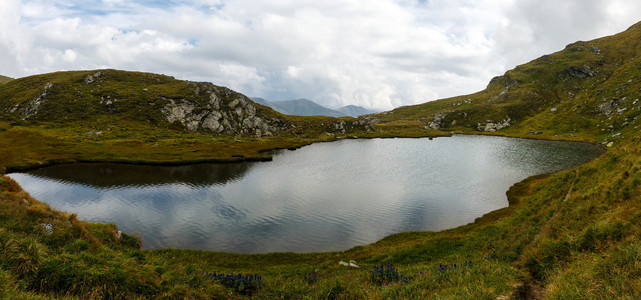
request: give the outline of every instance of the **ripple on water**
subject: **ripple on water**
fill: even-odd
[[[343,250],[357,245],[371,243],[393,233],[411,230],[440,230],[466,224],[485,213],[507,205],[505,191],[514,183],[528,176],[572,166],[592,158],[601,151],[591,145],[572,143],[555,143],[494,137],[455,136],[431,141],[422,139],[355,140],[311,145],[292,152],[283,152],[275,156],[272,162],[241,164],[201,165],[170,167],[131,166],[98,164],[75,164],[71,167],[60,166],[31,173],[10,174],[28,193],[57,209],[77,213],[81,219],[117,224],[124,232],[141,233],[144,249],[170,247],[251,253],[275,251],[301,252]]]

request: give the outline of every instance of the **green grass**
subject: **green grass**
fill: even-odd
[[[12,78],[0,75],[0,85],[8,82],[14,79]]]
[[[249,255],[173,249],[141,251],[138,238],[124,234],[119,240],[116,225],[84,222],[80,216],[54,210],[29,196],[9,177],[0,177],[0,294],[4,298],[65,298],[312,299],[497,299],[536,296],[544,298],[635,299],[641,296],[641,162],[639,126],[641,71],[636,60],[641,34],[641,23],[618,35],[570,45],[564,50],[520,66],[491,82],[487,89],[479,93],[401,108],[374,116],[380,120],[374,133],[355,126],[344,133],[332,129],[336,122],[354,123],[358,119],[344,118],[283,116],[265,108],[262,116],[279,119],[294,129],[279,135],[258,138],[250,135],[215,135],[204,131],[190,132],[163,122],[150,109],[137,116],[135,104],[157,98],[145,98],[138,92],[144,88],[158,96],[186,97],[189,84],[159,75],[110,71],[112,84],[87,91],[82,84],[87,72],[54,73],[14,80],[0,88],[0,99],[15,101],[0,107],[4,120],[0,124],[0,166],[14,170],[55,163],[81,161],[108,161],[138,163],[172,163],[268,159],[265,150],[300,147],[310,143],[347,138],[446,136],[449,132],[478,133],[477,125],[511,118],[511,125],[492,134],[549,139],[614,142],[604,155],[575,169],[528,178],[507,190],[510,206],[487,214],[473,223],[440,232],[407,232],[391,235],[375,243],[338,252],[320,253],[274,253]],[[38,120],[22,120],[8,113],[14,103],[38,96],[46,82],[69,87],[55,91],[65,105],[55,105]],[[214,272],[229,274],[259,274],[262,279],[257,288],[243,289],[212,279],[205,274]],[[131,102],[129,108],[112,115],[93,108],[90,98],[107,95]],[[574,78],[567,71],[568,67],[582,67],[585,63],[598,72],[593,77]],[[371,271],[382,265],[393,266],[395,271],[383,280],[373,279]],[[423,129],[438,113],[444,113],[442,132]],[[608,114],[599,107],[612,101],[617,104]],[[341,266],[340,261],[355,260],[360,268]],[[45,222],[53,225],[54,233],[48,236],[43,229]],[[321,276],[312,281],[307,277],[311,272]],[[396,280],[395,273],[411,279]],[[67,114],[71,121],[60,123]],[[87,134],[102,130],[102,135]]]
[[[626,31],[617,35],[586,42],[577,42],[560,51],[519,66],[494,79],[485,90],[472,94],[399,108],[376,115],[383,123],[408,122],[420,122],[425,125],[434,119],[435,114],[445,114],[441,123],[441,129],[447,131],[478,132],[478,125],[489,122],[498,122],[510,118],[512,125],[500,130],[498,134],[513,136],[593,141],[602,141],[617,133],[633,131],[639,125],[637,116],[641,114],[640,101],[641,77],[640,64],[636,58],[641,48],[638,41],[641,36],[641,25],[637,24]],[[568,68],[582,68],[586,65],[595,71],[592,77],[578,78],[570,75]],[[607,115],[600,107],[604,104],[612,101],[616,104]],[[539,133],[535,137],[529,133]]]
[[[98,297],[145,297],[156,296],[200,298],[248,297],[208,279],[204,272],[261,274],[264,285],[250,296],[257,298],[297,297],[324,298],[332,295],[338,298],[382,299],[390,297],[415,298],[433,297],[456,298],[494,298],[499,295],[510,295],[526,274],[512,265],[517,255],[512,254],[514,246],[523,246],[527,240],[515,245],[516,238],[487,244],[487,238],[520,235],[510,230],[526,226],[521,218],[513,218],[519,210],[529,206],[525,196],[539,184],[548,180],[549,176],[538,176],[518,184],[509,191],[511,206],[484,216],[473,224],[442,232],[408,232],[390,236],[372,245],[362,246],[342,252],[301,254],[281,253],[250,255],[169,249],[148,251],[138,251],[136,242],[115,238],[117,229],[114,225],[93,224],[80,221],[73,215],[57,212],[27,195],[10,179],[5,177],[1,188],[4,192],[0,203],[5,204],[0,240],[15,247],[5,247],[5,259],[0,266],[7,270],[22,292],[61,296],[60,291],[65,291],[66,295]],[[402,275],[416,278],[382,285],[370,280],[370,271],[380,264],[393,264]],[[52,221],[55,229],[54,236],[46,236],[39,224]],[[354,259],[360,265],[359,269],[340,266],[338,261]],[[310,284],[304,276],[312,272],[320,274],[322,278]],[[452,266],[455,262],[460,268],[438,271],[440,264]],[[26,260],[17,257],[27,250]]]
[[[450,134],[418,128],[404,131],[383,130],[375,132],[365,132],[329,134],[321,130],[310,130],[298,136],[272,137],[261,137],[214,135],[197,132],[182,132],[150,126],[139,126],[135,128],[119,127],[118,132],[104,132],[99,136],[86,134],[93,131],[91,127],[86,127],[81,125],[60,127],[42,123],[36,126],[13,126],[8,123],[0,121],[0,147],[5,150],[0,153],[0,167],[10,171],[20,170],[57,163],[88,162],[115,162],[149,164],[180,164],[202,162],[224,162],[270,160],[271,156],[267,152],[275,149],[298,148],[316,142],[334,141],[339,139],[352,138],[415,137],[427,137],[446,136]],[[316,122],[324,122],[322,117]],[[294,122],[304,122],[295,118]]]

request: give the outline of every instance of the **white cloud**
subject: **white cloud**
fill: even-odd
[[[549,0],[437,0],[427,1],[407,0],[337,1],[299,1],[283,0],[273,1],[175,0],[170,2],[105,0],[80,1],[64,0],[3,0],[0,4],[0,74],[16,77],[51,71],[100,68],[105,67],[163,73],[186,79],[208,81],[235,89],[250,96],[260,96],[272,100],[306,98],[334,107],[350,104],[383,109],[478,91],[493,77],[516,65],[550,52],[562,49],[565,44],[581,39],[590,39],[624,30],[641,18],[641,4],[624,0],[574,0],[561,2]]]
[[[505,57],[509,69],[545,54],[563,49],[565,45],[580,40],[589,40],[617,33],[626,29],[635,23],[641,21],[641,3],[637,1],[625,0],[585,0],[577,1],[531,0],[519,0],[505,10],[507,21],[495,37],[498,43],[496,53]]]
[[[77,55],[75,51],[70,49],[66,49],[64,52],[63,56],[63,60],[67,63],[73,63],[76,61],[77,57]]]

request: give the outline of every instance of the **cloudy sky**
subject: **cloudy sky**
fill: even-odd
[[[0,74],[15,77],[64,70],[110,68],[167,74],[180,79],[207,81],[226,86],[248,95],[274,100],[306,98],[330,107],[354,104],[373,109],[385,109],[478,91],[493,77],[542,55],[563,49],[565,45],[578,40],[588,40],[622,31],[641,20],[641,2],[637,0],[345,0],[138,0],[0,0]]]

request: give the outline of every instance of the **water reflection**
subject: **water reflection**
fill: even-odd
[[[215,164],[200,164],[176,166],[162,166],[140,165],[97,163],[84,163],[60,165],[56,165],[27,172],[34,176],[100,188],[131,186],[158,185],[172,183],[181,183],[197,185],[224,184],[242,177],[256,163],[247,162],[243,163]]]
[[[486,213],[507,205],[505,191],[514,183],[532,175],[556,171],[583,163],[601,152],[593,145],[477,136],[455,136],[451,138],[424,139],[353,140],[310,145],[299,150],[276,153],[272,162],[232,164],[210,164],[175,167],[160,167],[102,164],[82,164],[50,167],[22,174],[11,174],[29,193],[58,209],[75,212],[86,220],[115,223],[125,232],[139,232],[143,237],[144,248],[185,248],[246,253],[281,251],[301,252],[343,250],[354,246],[373,242],[391,233],[419,230],[440,230],[465,224]]]

